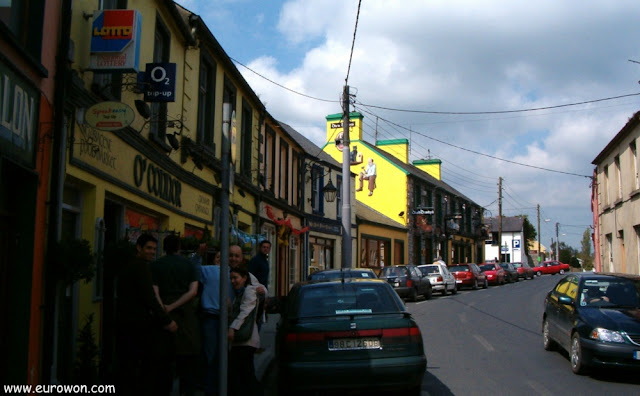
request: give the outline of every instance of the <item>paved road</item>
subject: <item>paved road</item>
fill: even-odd
[[[544,296],[559,280],[560,276],[543,275],[534,279],[476,291],[466,291],[444,297],[436,296],[430,300],[406,304],[420,325],[429,362],[423,385],[423,395],[484,395],[488,393],[504,395],[582,395],[593,394],[602,395],[639,394],[640,375],[625,373],[607,372],[592,376],[576,376],[571,372],[567,355],[559,352],[548,352],[543,349],[540,328]]]

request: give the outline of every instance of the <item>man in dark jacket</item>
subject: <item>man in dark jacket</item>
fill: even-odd
[[[269,265],[268,258],[271,248],[271,243],[267,240],[260,241],[258,253],[250,260],[248,264],[248,268],[249,272],[253,274],[258,280],[262,285],[269,286]]]
[[[118,275],[117,288],[118,295],[117,306],[117,333],[116,348],[117,354],[118,392],[127,395],[151,394],[168,395],[171,390],[171,381],[162,381],[162,379],[171,377],[171,362],[158,357],[155,352],[159,347],[156,342],[158,338],[150,335],[164,333],[169,338],[175,334],[178,328],[176,322],[172,320],[156,297],[153,289],[150,263],[155,257],[157,246],[157,240],[149,234],[142,234],[137,241],[136,247],[137,251],[136,256],[126,261]]]
[[[198,291],[199,269],[192,261],[180,254],[180,239],[177,235],[171,234],[164,238],[163,245],[166,255],[153,262],[151,266],[154,288],[158,297],[164,303],[167,313],[177,321],[179,327],[176,337],[175,351],[176,361],[176,369],[180,382],[180,394],[193,395],[200,383],[201,375],[198,371],[198,361],[201,350],[201,340],[195,300]]]

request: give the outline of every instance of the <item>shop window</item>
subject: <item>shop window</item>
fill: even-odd
[[[289,146],[284,140],[280,139],[280,150],[279,166],[280,170],[279,181],[279,198],[283,199],[288,202],[289,196],[289,179],[288,175],[290,167],[289,164]]]
[[[198,103],[197,134],[197,142],[202,144],[215,150],[214,136],[215,80],[217,66],[207,53],[201,57],[200,65]]]
[[[253,112],[251,107],[247,102],[243,101],[242,111],[241,134],[241,156],[240,154],[241,162],[241,174],[247,177],[251,177],[252,167],[253,119]]]
[[[171,147],[165,142],[168,116],[167,103],[162,103],[154,102],[150,104],[151,117],[149,138],[167,152],[171,151]],[[170,59],[170,34],[168,29],[158,16],[156,19],[156,26],[154,38],[154,42],[153,63],[168,63]]]
[[[311,198],[311,205],[313,213],[318,214],[322,214],[324,210],[323,204],[324,200],[322,198],[322,188],[324,185],[323,168],[319,166],[314,165],[311,171]]]
[[[45,0],[4,0],[0,2],[0,32],[10,40],[15,42],[17,46],[22,48],[35,60],[40,61],[41,55],[41,49],[43,34],[43,26],[44,8]]]

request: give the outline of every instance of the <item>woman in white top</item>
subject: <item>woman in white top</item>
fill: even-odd
[[[254,362],[254,354],[260,346],[260,340],[255,315],[258,301],[255,287],[251,283],[247,268],[240,266],[230,269],[230,277],[235,296],[232,306],[231,321],[228,331],[228,338],[230,347],[228,362],[229,392],[230,396],[253,395],[263,395],[262,389],[255,375]],[[251,335],[245,340],[237,340],[236,333],[246,320],[251,320]]]

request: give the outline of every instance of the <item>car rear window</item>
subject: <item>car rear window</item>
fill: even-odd
[[[402,276],[406,276],[406,268],[404,267],[385,267],[382,271],[380,277],[385,277]]]
[[[519,268],[522,267],[522,263],[512,263],[515,268]]]
[[[378,284],[327,283],[307,288],[302,288],[299,295],[297,317],[330,316],[341,315],[394,312],[402,311],[403,307],[399,305],[394,290],[384,283]]]
[[[437,266],[433,265],[429,266],[423,266],[419,267],[420,271],[424,274],[438,274],[439,272],[439,270]]]
[[[448,269],[452,272],[461,271],[469,271],[469,269],[468,265],[454,265],[456,266],[452,266]]]
[[[495,269],[494,265],[490,264],[485,264],[487,265],[483,265],[479,266],[482,271],[488,271],[495,270]]]

